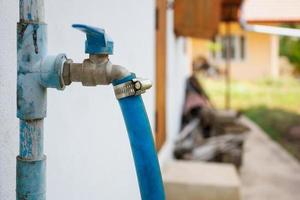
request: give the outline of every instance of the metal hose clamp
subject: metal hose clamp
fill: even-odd
[[[114,86],[114,90],[116,98],[119,99],[124,98],[130,96],[135,96],[140,95],[146,92],[146,90],[152,87],[152,85],[151,81],[147,79],[135,78],[130,81]]]

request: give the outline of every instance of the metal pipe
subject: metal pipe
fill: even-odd
[[[240,22],[241,27],[245,30],[250,32],[254,32],[268,34],[284,36],[295,37],[300,37],[300,30],[298,29],[288,28],[271,26],[263,25],[256,25],[248,24],[244,16],[244,6],[242,6],[241,9],[241,14],[239,22]]]
[[[246,23],[244,22],[246,21],[242,21],[241,24],[242,28],[247,31],[260,33],[276,35],[294,37],[300,37],[300,30],[298,29],[289,28],[279,27],[270,26],[262,25],[250,25]]]

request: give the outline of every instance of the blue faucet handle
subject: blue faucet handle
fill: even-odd
[[[82,24],[73,24],[72,27],[82,31],[87,34],[86,35],[85,48],[85,53],[92,54],[105,54],[112,55],[113,53],[113,42],[111,38],[106,34],[104,29],[99,28],[86,25]]]

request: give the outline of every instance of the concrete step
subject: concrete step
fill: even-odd
[[[166,164],[162,171],[165,189],[167,200],[240,200],[240,181],[239,177],[235,168],[232,164],[212,163],[203,162],[185,161],[173,161]]]

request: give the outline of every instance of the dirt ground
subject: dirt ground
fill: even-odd
[[[246,141],[244,149],[243,166],[240,171],[242,184],[242,200],[300,200],[300,163],[278,144],[270,139],[258,126],[246,118],[240,119],[251,128],[251,130]]]

